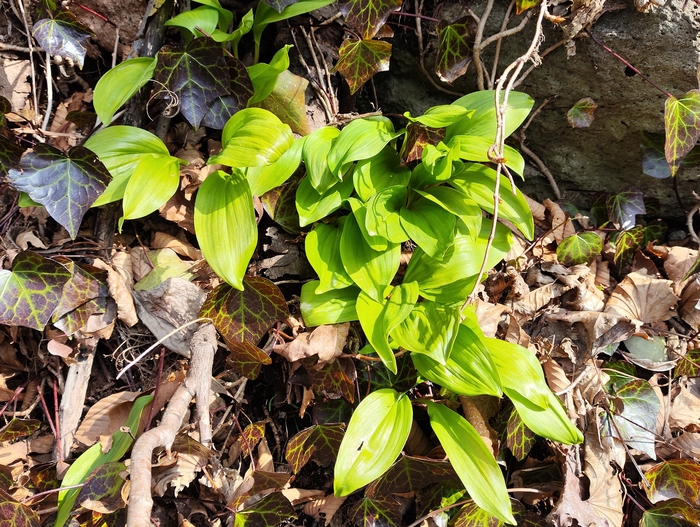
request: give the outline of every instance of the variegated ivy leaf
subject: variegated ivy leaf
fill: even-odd
[[[241,511],[237,512],[235,516],[234,527],[275,527],[281,524],[284,520],[297,517],[296,512],[287,498],[280,492],[276,492],[266,496],[252,505]]]
[[[386,495],[394,493],[404,493],[413,492],[439,482],[450,481],[458,484],[459,478],[448,460],[414,456],[410,456],[403,454],[387,472],[371,484],[372,495]]]
[[[77,21],[74,15],[67,11],[61,11],[52,18],[41,19],[34,26],[32,33],[41,48],[53,57],[60,57],[73,63],[82,69],[87,50],[86,43],[92,35],[91,31]]]
[[[581,233],[577,233],[564,239],[557,247],[557,259],[564,265],[568,266],[589,263],[597,257],[602,250],[603,246],[602,240],[596,233],[590,232],[585,232]]]
[[[642,518],[639,523],[640,527],[693,527],[700,523],[700,518],[698,511],[686,502],[678,498],[674,498],[669,500],[665,500],[646,510],[643,514]]]
[[[616,429],[630,448],[634,448],[646,453],[651,459],[656,459],[655,447],[656,443],[655,425],[657,417],[661,409],[661,404],[649,382],[641,379],[634,379],[617,390],[615,394],[624,405],[620,414],[613,417],[616,424]]]
[[[636,189],[632,188],[609,197],[606,202],[606,206],[609,219],[617,226],[624,230],[628,230],[635,226],[636,222],[636,216],[646,214],[643,193]]]
[[[79,492],[76,502],[91,510],[117,510],[127,506],[121,492],[126,480],[123,475],[126,471],[126,465],[120,461],[113,461],[104,464],[98,467],[88,476]]]
[[[41,427],[41,421],[30,419],[21,419],[13,418],[7,425],[0,430],[0,441],[4,442],[7,441],[12,441],[24,437],[28,437]]]
[[[289,440],[284,457],[290,465],[294,473],[298,473],[301,468],[312,459],[321,466],[328,466],[334,462],[345,431],[345,426],[341,423],[315,425],[298,433]]]
[[[402,4],[402,0],[347,0],[339,2],[340,10],[345,19],[346,23],[353,28],[361,35],[363,39],[371,39],[375,37],[387,20],[391,13],[400,9]]]
[[[586,128],[590,126],[594,118],[594,114],[598,106],[593,99],[589,97],[585,97],[576,102],[572,108],[567,113],[567,120],[573,128]]]
[[[265,435],[266,423],[263,421],[249,424],[243,431],[240,438],[240,444],[242,453],[244,457],[250,456],[256,446]]]
[[[464,74],[472,58],[472,47],[477,28],[475,20],[470,16],[466,16],[451,25],[443,21],[438,26],[438,36],[439,42],[435,70],[440,79],[447,83],[451,83]]]
[[[354,365],[351,361],[335,361],[324,366],[319,370],[317,367],[317,357],[310,357],[302,360],[302,364],[305,368],[307,372],[309,381],[313,390],[320,396],[335,398],[342,397],[350,403],[354,402],[355,385],[353,380],[356,376]]]
[[[655,465],[645,474],[650,486],[645,489],[648,498],[653,503],[676,498],[681,499],[695,508],[700,507],[700,464],[690,459],[673,459]]]
[[[540,4],[541,0],[516,0],[516,15],[519,15],[525,11],[534,7]]]
[[[41,527],[41,521],[37,513],[28,506],[7,498],[0,498],[0,518],[7,519],[2,522],[13,527]]]
[[[242,506],[253,496],[263,493],[263,491],[278,490],[282,489],[289,481],[291,475],[281,472],[268,472],[260,470],[255,470],[251,473],[246,475],[246,483],[240,486],[234,494],[234,498],[227,505],[234,510],[238,509]]]
[[[390,43],[378,40],[367,40],[349,39],[344,41],[339,50],[339,58],[332,72],[339,72],[348,83],[351,95],[355,93],[376,73],[389,70],[392,47]]]
[[[368,497],[364,497],[352,505],[347,514],[353,521],[355,525],[397,527],[401,524],[401,520],[402,516],[398,502],[391,495],[386,496]]]
[[[694,89],[685,94],[680,100],[672,96],[668,98],[665,104],[665,130],[666,134],[665,151],[666,159],[671,168],[671,176],[675,175],[684,157],[690,152],[697,142],[700,135],[700,90]]]
[[[536,435],[525,425],[517,411],[513,407],[509,414],[504,433],[506,445],[517,460],[521,461],[525,458],[536,442]]]
[[[45,144],[37,144],[32,151],[28,152],[21,160],[18,168],[9,170],[8,178],[15,188],[26,193],[36,202],[44,206],[53,219],[66,228],[71,238],[75,239],[84,215],[105,189],[112,178],[107,169],[92,151],[82,146],[72,148],[67,157],[55,148]]]
[[[249,100],[254,94],[253,86],[247,70],[244,64],[239,60],[233,57],[224,57],[228,66],[231,82],[230,91],[228,95],[221,96],[215,99],[202,121],[202,125],[216,129],[223,129],[229,119],[238,111],[246,108]]]

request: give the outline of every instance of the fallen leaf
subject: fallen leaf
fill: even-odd
[[[672,399],[671,410],[669,418],[669,425],[677,427],[684,428],[691,425],[700,425],[700,399],[697,395],[697,380],[691,381],[681,382],[679,393]],[[696,388],[694,393],[686,386],[693,381]]]
[[[309,333],[302,333],[294,340],[288,343],[274,347],[273,350],[284,357],[290,362],[294,362],[307,357],[318,355],[319,361],[315,367],[317,370],[322,369],[324,365],[334,361],[342,352],[349,333],[350,323],[344,323],[343,324],[325,325],[320,326]]]
[[[616,287],[606,305],[604,312],[610,314],[625,317],[640,324],[659,322],[667,320],[675,314],[674,310],[679,300],[672,290],[672,281],[652,278],[638,273],[630,273]]]
[[[174,460],[166,458],[166,464],[153,466],[153,489],[161,498],[171,486],[175,497],[192,483],[208,462],[212,452],[203,445],[186,435],[178,435],[174,441],[171,450],[174,456]]]
[[[114,268],[99,259],[95,259],[92,265],[100,269],[106,270],[108,274],[107,280],[110,296],[114,299],[117,304],[117,308],[118,318],[130,327],[134,325],[139,321],[131,292],[133,288],[133,279],[131,273],[131,263],[128,254],[118,252],[113,255]]]
[[[155,249],[160,249],[167,248],[171,249],[180,255],[195,261],[202,259],[202,253],[192,245],[173,236],[163,232],[156,232],[151,245]]]
[[[571,221],[566,214],[558,204],[546,198],[543,203],[551,217],[551,233],[557,243],[560,243],[563,239],[575,234],[575,229]]]
[[[126,421],[133,405],[133,401],[142,394],[141,392],[129,391],[125,391],[112,394],[100,400],[89,408],[85,417],[82,421],[75,434],[75,439],[87,446],[91,446],[98,441],[100,436],[109,436],[120,429]]]

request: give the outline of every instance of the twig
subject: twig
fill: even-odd
[[[32,39],[33,39],[28,21],[22,0],[17,0],[17,4],[21,13],[27,36],[28,42],[29,55],[31,74],[34,109],[34,116],[38,115],[38,99],[36,83],[34,55]],[[34,124],[36,119],[31,119]]]
[[[549,97],[531,114],[526,122],[520,130],[520,149],[529,156],[536,165],[540,171],[548,180],[556,198],[559,200],[562,196],[555,179],[552,173],[540,158],[531,150],[525,144],[526,137],[525,134],[526,130],[534,119],[551,99],[551,97]]]
[[[491,75],[491,79],[495,79],[497,75],[498,64],[499,60],[502,43],[502,37],[500,37],[497,42],[496,46],[495,55],[493,61],[492,71]],[[511,0],[509,5],[504,16],[500,31],[501,32],[505,31],[510,20],[510,16],[513,8],[515,5],[515,0]],[[492,89],[493,88],[493,84],[489,81],[489,88]]]
[[[568,393],[579,384],[592,367],[591,364],[587,364],[583,371],[564,389],[554,393],[558,396],[560,396]]]
[[[156,411],[155,405],[160,389],[161,382],[164,363],[165,353],[166,348],[162,346],[159,360],[155,386],[153,394],[153,402],[150,406],[148,417],[146,421],[145,432],[151,428],[151,424]]]
[[[51,70],[51,55],[47,50],[46,54],[45,73],[46,77],[47,103],[46,113],[45,113],[41,130],[44,131],[47,129],[49,122],[52,110],[53,98],[53,86]]]
[[[477,79],[477,85],[479,90],[485,90],[484,79],[484,69],[481,60],[481,53],[483,36],[486,24],[494,4],[494,0],[488,0],[477,27],[477,32],[475,38],[473,49],[473,60],[475,64]]]
[[[0,51],[14,51],[26,53],[31,53],[35,52],[37,53],[40,51],[27,47],[20,46],[9,44],[7,44],[0,42]]]
[[[690,211],[687,216],[687,223],[686,223],[689,233],[691,237],[696,243],[700,244],[700,239],[696,233],[693,224],[693,218],[696,213],[700,210],[700,202],[698,202]]]

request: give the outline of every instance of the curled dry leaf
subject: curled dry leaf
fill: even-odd
[[[125,253],[118,252],[113,255],[114,268],[98,258],[94,260],[93,265],[100,269],[106,270],[108,274],[107,280],[110,296],[114,299],[117,304],[117,308],[118,318],[130,327],[136,324],[139,320],[136,311],[133,298],[131,292],[133,288],[133,277],[131,273],[131,265],[130,256]]]
[[[575,229],[572,222],[558,204],[548,199],[544,199],[543,204],[551,216],[551,233],[558,244],[564,239],[575,234]]]
[[[528,205],[532,213],[534,219],[536,220],[545,221],[546,208],[545,206],[529,197],[523,194]]]
[[[309,333],[302,333],[294,340],[288,343],[274,347],[274,351],[286,358],[290,362],[294,362],[307,357],[318,355],[319,361],[314,367],[319,370],[325,365],[332,362],[341,354],[346,342],[350,326],[349,322],[344,324],[324,325],[320,326]]]
[[[200,251],[190,244],[164,232],[156,232],[152,242],[152,247],[155,249],[160,249],[167,248],[171,249],[181,256],[183,256],[195,261],[202,259],[202,255]]]
[[[698,251],[680,246],[675,247],[654,247],[661,255],[664,262],[663,266],[669,279],[674,282],[674,292],[679,295],[689,280],[683,280],[698,258]]]
[[[314,500],[304,505],[303,512],[308,515],[319,521],[323,518],[328,526],[332,518],[347,498],[347,496],[338,498],[333,493],[323,498]]]
[[[675,447],[674,450],[681,452],[684,456],[692,458],[697,461],[700,461],[700,432],[686,432],[681,435],[672,439],[671,444]]]
[[[90,446],[98,441],[100,436],[109,436],[120,429],[120,428],[126,421],[130,412],[134,401],[142,393],[138,392],[125,391],[110,395],[102,399],[89,408],[87,413],[77,430],[75,434],[75,439],[86,446]]]
[[[700,309],[698,309],[698,305],[700,302],[700,283],[697,276],[695,278],[691,278],[686,284],[682,292],[679,307],[679,312],[682,319],[696,330],[700,328]]]
[[[684,428],[691,425],[700,426],[700,401],[697,380],[693,382],[681,383],[680,388],[680,392],[673,398],[669,420],[669,425],[677,427]]]
[[[655,279],[639,273],[629,273],[614,290],[603,312],[615,315],[625,317],[640,324],[659,322],[667,320],[675,314],[674,310],[679,300],[672,290],[672,281],[668,280]]]

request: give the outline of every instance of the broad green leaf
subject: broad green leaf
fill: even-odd
[[[496,137],[497,122],[495,108],[495,92],[491,90],[472,92],[451,103],[475,111],[472,115],[463,119],[457,123],[446,128],[446,141],[457,135],[479,136],[486,139],[493,143]],[[522,92],[510,92],[506,111],[505,126],[505,137],[511,135],[526,119],[534,104],[534,99]]]
[[[354,120],[343,129],[327,156],[328,166],[332,173],[338,177],[342,178],[346,165],[354,161],[369,159],[380,153],[388,142],[400,135],[395,133],[393,125],[388,118],[380,116]]]
[[[435,72],[442,81],[450,84],[466,73],[468,66],[472,59],[472,48],[477,30],[476,21],[470,14],[449,25],[444,19],[437,27],[438,37],[438,49],[436,57]]]
[[[498,339],[483,337],[482,341],[488,350],[495,365],[503,388],[516,391],[535,406],[546,410],[549,403],[548,394],[551,392],[545,380],[541,365],[533,353],[523,347],[516,344]],[[478,320],[467,317],[466,322],[473,330],[478,327]]]
[[[515,525],[509,498],[501,471],[493,455],[472,425],[462,417],[445,406],[428,401],[428,409],[431,425],[451,463],[474,502],[487,512],[507,523]]]
[[[145,130],[136,127],[119,125],[105,128],[95,133],[85,142],[84,146],[97,154],[100,160],[105,166],[112,176],[112,180],[105,190],[92,206],[100,206],[123,198],[127,184],[137,164],[145,157],[156,157],[166,163],[171,156],[165,144],[155,135]]]
[[[375,495],[383,495],[395,493],[399,494],[413,492],[439,482],[448,481],[458,483],[458,478],[449,461],[416,456],[410,456],[403,454],[396,463],[372,485],[372,490]]]
[[[344,201],[348,199],[353,190],[352,181],[350,178],[346,178],[327,190],[323,194],[319,194],[312,186],[308,177],[304,177],[301,182],[297,191],[296,198],[296,205],[300,221],[300,225],[303,227],[326,217],[340,208]]]
[[[391,13],[399,10],[402,4],[402,0],[340,0],[339,5],[340,11],[344,18],[346,24],[357,31],[363,39],[373,39],[384,25]]]
[[[184,261],[170,248],[155,250],[149,250],[147,253],[149,260],[155,267],[139,280],[135,283],[133,287],[135,291],[147,291],[155,288],[159,286],[168,279],[172,277],[176,277],[192,281],[197,275],[190,272],[193,263]]]
[[[395,149],[388,145],[377,154],[366,159],[358,161],[353,170],[353,182],[356,191],[361,200],[367,201],[376,193],[391,186],[406,186],[410,179],[410,172],[408,168],[401,165],[401,160]]]
[[[219,0],[193,0],[196,2],[203,5],[211,7],[217,10],[219,15],[219,26],[218,26],[220,30],[226,30],[232,22],[233,18],[233,13],[230,11],[222,7]],[[250,13],[252,19],[252,10]]]
[[[614,415],[617,430],[629,447],[645,452],[652,459],[656,459],[655,447],[656,443],[656,423],[662,404],[648,381],[636,379],[627,383],[617,390],[615,395],[623,404],[623,408],[619,415]]]
[[[296,511],[287,498],[280,492],[275,492],[264,497],[242,511],[236,512],[233,527],[274,527],[279,525],[284,521],[290,518],[296,518]]]
[[[394,353],[389,344],[388,338],[391,333],[411,312],[418,298],[418,285],[414,282],[402,284],[394,287],[389,298],[380,302],[376,301],[363,291],[358,296],[356,307],[359,320],[367,339],[388,369],[393,373],[397,374],[397,365]]]
[[[390,244],[386,251],[375,251],[368,245],[363,236],[354,215],[350,215],[346,220],[341,237],[340,250],[342,261],[346,271],[356,284],[374,300],[380,302],[385,297],[385,290],[390,284],[398,270],[400,264],[401,248],[400,244]],[[414,280],[404,280],[408,283]]]
[[[339,50],[339,58],[332,70],[333,73],[337,72],[347,81],[351,94],[355,94],[367,81],[377,73],[389,70],[392,47],[390,43],[379,40],[360,40],[351,38],[344,41]]]
[[[204,116],[201,122],[202,125],[219,130],[223,129],[230,118],[237,112],[247,107],[249,101],[253,94],[253,86],[246,68],[244,64],[235,57],[225,56],[225,61],[228,68],[230,79],[230,85],[228,94],[218,97],[211,103],[207,112]]]
[[[700,137],[700,90],[695,89],[689,91],[680,100],[672,96],[666,100],[664,116],[666,137],[665,148],[665,156],[671,170],[671,175],[674,177],[683,159],[693,148]]]
[[[454,124],[464,118],[474,113],[458,105],[439,105],[428,109],[424,114],[413,118],[409,112],[405,112],[404,115],[409,121],[421,123],[423,125],[432,128],[442,128]]]
[[[253,29],[254,21],[254,16],[253,9],[250,9],[241,19],[236,29],[230,34],[224,32],[228,28],[229,24],[227,23],[223,28],[215,30],[212,34],[212,38],[218,42],[230,42],[235,57],[239,59],[238,44],[241,39]]]
[[[391,186],[384,189],[373,195],[368,201],[366,207],[366,213],[364,219],[364,223],[368,236],[380,236],[393,243],[401,243],[408,240],[410,233],[402,227],[402,220],[400,216],[400,212],[406,203],[407,194],[407,190],[405,186]],[[413,214],[422,214],[418,211]]]
[[[455,147],[459,147],[459,157],[465,160],[480,162],[490,162],[491,160],[488,155],[489,150],[494,143],[490,140],[480,136],[460,135],[455,135],[446,143],[450,148]],[[524,172],[524,160],[521,154],[515,149],[505,144],[504,153],[505,165],[518,174],[522,176]]]
[[[571,109],[567,113],[567,120],[573,128],[586,128],[590,126],[594,118],[594,114],[598,106],[593,99],[588,96],[577,101]]]
[[[393,463],[400,453],[408,437],[413,419],[413,413],[411,403],[407,396],[392,389],[381,389],[373,392],[360,403],[353,414],[339,449],[334,471],[334,494],[338,497],[347,496],[383,474]]]
[[[615,250],[614,262],[619,265],[621,265],[631,260],[637,249],[641,248],[644,241],[645,231],[644,227],[642,225],[638,225],[628,230],[626,230],[620,233],[618,237],[614,240]]]
[[[39,429],[41,426],[41,422],[33,419],[24,419],[12,418],[0,431],[0,441],[4,442],[18,439],[29,436]]]
[[[110,124],[116,111],[144,86],[153,77],[156,61],[153,57],[137,57],[121,63],[108,71],[100,78],[95,87],[93,99],[95,111],[100,119],[106,126]]]
[[[420,353],[413,353],[411,357],[419,373],[427,379],[444,387],[457,394],[470,396],[485,395],[492,395],[498,397],[502,396],[501,383],[496,368],[488,351],[477,335],[468,327],[460,324],[451,352],[444,365],[428,355]]]
[[[360,289],[356,287],[348,287],[338,290],[334,290],[320,294],[314,292],[321,283],[317,281],[310,281],[302,286],[300,308],[306,326],[313,327],[325,324],[333,324],[358,320],[356,309],[356,304]]]
[[[99,442],[88,449],[72,464],[65,474],[62,482],[62,486],[71,486],[83,483],[91,472],[104,464],[121,460],[133,443],[134,436],[138,431],[141,414],[144,408],[153,400],[153,396],[142,396],[135,400],[124,426],[112,435],[111,447],[107,453],[102,452],[103,445]],[[68,519],[81,488],[75,488],[67,490],[61,490],[58,495],[58,510],[55,522],[55,527],[62,527]]]
[[[340,130],[336,128],[327,126],[318,129],[308,136],[304,144],[303,157],[310,183],[317,192],[322,193],[326,191],[338,182],[338,177],[331,172],[328,167],[327,156],[335,141],[340,134]]]
[[[359,199],[352,197],[347,200],[351,207],[363,237],[371,249],[382,252],[388,250],[390,242],[385,237],[377,235],[373,236],[369,234],[366,224],[367,222],[367,204],[363,204]],[[404,241],[408,239],[408,235],[404,233]]]
[[[263,0],[266,4],[273,8],[276,12],[281,13],[287,7],[297,2],[299,0]]]
[[[524,424],[533,432],[540,436],[566,444],[579,444],[583,442],[583,433],[571,423],[559,399],[550,391],[544,392],[548,398],[546,410],[536,406],[517,391],[504,387],[504,391],[514,405]]]
[[[257,103],[268,97],[272,92],[281,73],[289,68],[289,50],[294,46],[286,45],[279,50],[275,54],[269,64],[263,63],[259,63],[248,67],[248,72],[253,85],[254,91],[253,97],[249,100],[249,104]]]
[[[236,113],[226,124],[222,133],[222,141],[223,149],[219,154],[209,159],[209,164],[218,163],[233,167],[258,167],[268,165],[278,160],[295,142],[290,127],[281,122],[278,117],[267,110],[259,108],[247,108]]]
[[[0,517],[3,521],[2,523],[8,527],[41,527],[42,523],[38,514],[28,506],[24,504],[14,500],[3,497],[0,500]]]
[[[284,70],[278,76],[272,92],[264,99],[257,104],[262,108],[267,109],[279,117],[281,121],[289,125],[294,133],[305,136],[311,133],[306,111],[306,90],[309,84],[308,80],[292,73],[288,70]]]
[[[0,177],[7,175],[8,171],[19,163],[24,149],[0,133]],[[2,118],[0,114],[0,122]]]
[[[480,208],[477,203],[464,192],[456,188],[452,188],[444,186],[430,187],[422,191],[414,189],[419,195],[436,204],[461,219],[464,224],[472,235],[476,237],[481,229],[482,213]]]
[[[301,163],[303,146],[304,146],[306,139],[302,138],[294,141],[290,147],[273,163],[265,166],[247,168],[246,172],[246,176],[251,189],[251,193],[255,196],[261,196],[271,190],[285,183],[296,171]]]
[[[638,527],[690,527],[697,526],[700,521],[700,515],[696,509],[681,499],[676,498],[659,502],[644,512]]]
[[[631,188],[622,192],[613,195],[608,198],[606,202],[606,207],[609,219],[619,228],[623,230],[631,230],[636,224],[636,216],[646,214],[643,193],[635,188]]]
[[[440,206],[425,198],[421,198],[411,204],[409,208],[403,207],[400,211],[400,224],[413,241],[429,256],[440,261],[444,259],[446,252],[450,247],[453,241],[456,221],[454,215]]]
[[[525,425],[520,416],[513,406],[509,413],[504,433],[506,445],[513,455],[519,461],[524,460],[536,442],[536,435]]]
[[[126,186],[124,194],[123,207],[124,214],[123,219],[132,219],[144,217],[158,209],[162,205],[177,191],[180,181],[180,162],[178,158],[171,157],[166,160],[159,156],[144,156],[135,167],[133,173]]]
[[[285,457],[293,472],[297,473],[311,460],[322,466],[328,466],[335,461],[339,447],[345,431],[345,426],[341,423],[315,425],[300,432],[290,438],[285,451]]]
[[[194,223],[200,248],[207,262],[219,277],[236,289],[243,290],[243,278],[249,262],[257,244],[257,227],[250,188],[243,174],[235,169],[231,175],[221,171],[216,171],[208,176],[199,189],[195,202]]]
[[[348,517],[352,519],[353,525],[357,525],[393,527],[397,527],[401,525],[402,513],[397,500],[390,495],[382,496],[373,495],[371,497],[367,494],[352,505],[347,512]]]
[[[421,294],[424,298],[446,304],[464,301],[474,287],[483,260],[492,223],[489,219],[483,218],[481,230],[476,240],[463,224],[458,222],[455,230],[454,243],[446,252],[442,261],[432,258],[419,248],[414,253],[406,271],[404,281],[417,281],[420,286]],[[511,246],[511,233],[505,226],[498,224],[485,269],[490,269],[507,254]]]
[[[496,178],[496,171],[489,167],[475,163],[466,163],[462,171],[450,180],[450,184],[465,193],[467,197],[475,201],[482,209],[491,214],[494,212],[494,193]],[[517,187],[514,194],[509,179],[502,175],[500,185],[499,216],[511,221],[523,234],[529,240],[534,239],[534,221],[528,204],[524,196]]]
[[[212,36],[213,32],[218,29],[219,19],[219,11],[213,7],[205,6],[201,6],[194,9],[182,12],[164,23],[165,26],[176,27],[186,29],[191,33],[186,38],[206,36],[207,35]],[[203,30],[203,32],[197,29],[196,28]]]
[[[126,475],[127,468],[123,462],[117,461],[112,461],[99,466],[92,471],[85,481],[76,500],[77,503],[91,510],[108,511],[124,508],[127,505],[122,497],[122,489],[125,482],[125,478],[122,474]]]
[[[458,306],[445,306],[429,301],[423,301],[415,306],[407,318],[392,330],[390,334],[393,340],[400,346],[415,353],[424,353],[441,365],[445,365],[451,353],[459,331],[460,323],[460,310]]]
[[[655,465],[647,471],[645,475],[650,486],[645,489],[648,498],[653,503],[676,498],[683,500],[694,508],[700,508],[700,464],[690,459],[672,459]]]
[[[32,34],[41,48],[53,57],[61,57],[65,60],[76,65],[82,69],[87,50],[87,42],[93,34],[90,30],[81,24],[73,14],[65,10],[61,10],[52,17],[39,20],[34,24]]]
[[[94,152],[83,146],[72,147],[67,157],[54,147],[44,144],[36,144],[34,148],[23,156],[17,169],[11,169],[6,177],[16,189],[26,193],[35,201],[44,206],[51,217],[67,230],[72,239],[76,238],[84,215],[106,188],[111,179],[110,173]]]
[[[436,146],[426,144],[422,151],[422,161],[421,165],[433,177],[429,180],[422,181],[419,183],[415,182],[413,186],[418,187],[448,180],[452,176],[455,171],[455,162],[459,161],[461,152],[459,142],[455,141],[451,148],[441,142]]]
[[[577,233],[564,239],[557,247],[556,253],[558,261],[566,266],[570,266],[582,264],[589,264],[601,253],[603,246],[602,239],[596,233],[590,232],[584,232],[582,233]]]
[[[314,228],[305,238],[305,252],[309,262],[319,276],[320,282],[314,293],[321,294],[354,285],[354,281],[350,277],[343,266],[340,253],[340,242],[344,224],[348,216],[343,216],[331,224],[317,223]]]

